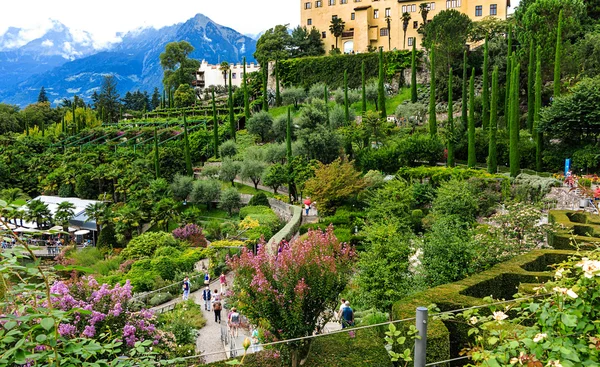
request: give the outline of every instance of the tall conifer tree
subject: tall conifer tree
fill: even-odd
[[[535,84],[535,95],[534,122],[534,126],[533,131],[535,139],[536,147],[536,171],[542,171],[543,169],[542,157],[543,139],[543,133],[539,130],[540,118],[540,113],[542,101],[542,82],[541,59],[541,47],[538,45],[536,55],[536,61]]]
[[[535,101],[535,85],[535,52],[534,47],[533,40],[530,40],[529,49],[528,73],[527,86],[527,127],[530,133],[533,134],[534,117]]]
[[[155,175],[156,179],[160,178],[160,166],[159,157],[158,144],[157,129],[155,126],[154,131],[154,155]]]
[[[430,136],[433,137],[437,135],[436,107],[435,88],[435,51],[432,45],[430,56],[430,89],[429,112],[429,128]]]
[[[465,49],[463,57],[463,66],[462,89],[462,95],[461,112],[461,116],[463,127],[467,123],[468,119],[468,83],[467,60],[467,52]]]
[[[367,106],[366,95],[365,65],[364,61],[363,59],[361,66],[361,76],[362,88],[362,92],[361,99],[362,97],[362,102],[361,106],[362,114],[366,113]]]
[[[509,23],[508,30],[508,41],[507,62],[506,71],[505,94],[505,100],[504,109],[505,123],[509,131],[510,129],[510,122],[509,124],[510,118],[509,108],[510,100],[510,92],[511,74],[513,66],[511,65],[512,45],[512,27]]]
[[[191,158],[191,154],[190,150],[189,141],[188,127],[185,112],[183,113],[184,133],[184,148],[186,167],[186,172],[188,176],[193,176],[193,168]]]
[[[473,68],[470,79],[469,88],[469,105],[468,128],[468,160],[467,164],[468,168],[472,168],[476,166],[475,137],[475,132],[474,109],[474,101],[475,97],[474,92],[474,84],[475,68]]]
[[[488,154],[487,167],[489,173],[493,174],[497,173],[497,143],[496,139],[498,115],[498,69],[497,65],[494,69],[492,76],[492,87],[491,94],[490,115],[489,138]]]
[[[554,72],[554,98],[558,97],[561,92],[561,64],[562,42],[563,15],[563,10],[560,10],[558,22],[557,36],[556,41],[555,59]]]
[[[235,141],[236,139],[237,124],[235,120],[234,105],[233,93],[232,88],[232,72],[230,68],[229,73],[229,78],[228,95],[229,115],[230,133],[233,140]]]
[[[378,102],[380,110],[381,117],[385,119],[387,118],[387,115],[385,103],[385,89],[384,82],[385,76],[384,72],[383,53],[382,48],[379,51],[379,72],[378,95]]]
[[[482,127],[485,136],[488,132],[489,122],[490,117],[489,106],[490,101],[489,100],[489,58],[488,37],[485,38],[484,51],[483,78],[482,93],[482,102],[483,106],[482,111]]]
[[[453,114],[453,96],[452,83],[453,71],[451,67],[449,71],[448,84],[448,117],[447,122],[448,128],[447,139],[448,143],[447,150],[447,167],[454,167],[455,163],[454,157],[455,145],[455,134]]]
[[[417,81],[416,60],[416,42],[413,42],[413,45],[411,57],[411,101],[412,103],[416,103],[418,98],[417,93]]]
[[[520,168],[520,159],[518,143],[519,141],[519,103],[518,99],[519,89],[519,82],[520,64],[513,59],[510,63],[515,66],[511,74],[511,89],[510,93],[511,97],[510,106],[510,132],[509,130],[510,142],[509,161],[510,169],[510,176],[515,177],[519,174]]]
[[[219,129],[218,123],[216,107],[215,96],[214,90],[213,88],[212,94],[212,98],[213,120],[213,134],[214,154],[215,158],[218,158],[219,140],[219,134],[218,127]]]
[[[250,119],[249,98],[248,88],[247,83],[246,62],[246,58],[244,56],[243,61],[243,76],[244,108],[244,113],[246,124],[249,119]]]

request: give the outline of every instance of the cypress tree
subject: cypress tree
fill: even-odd
[[[452,76],[453,72],[451,67],[449,71],[448,86],[448,122],[447,120],[448,128],[448,134],[447,161],[447,167],[454,167],[455,164],[454,159],[454,132],[455,134],[453,115],[453,101],[452,80]]]
[[[186,166],[187,175],[189,176],[193,176],[193,169],[192,165],[190,149],[189,144],[189,139],[187,122],[185,113],[185,111],[183,115],[184,133],[184,147]]]
[[[212,94],[212,98],[213,120],[213,138],[214,148],[215,158],[218,158],[219,138],[218,126],[218,122],[217,115],[214,88]]]
[[[514,59],[512,62],[515,66],[511,74],[512,79],[511,84],[511,89],[510,93],[511,97],[510,106],[510,130],[509,134],[510,138],[510,151],[509,155],[510,173],[510,177],[515,177],[519,174],[520,168],[520,160],[518,147],[519,133],[519,106],[518,95],[519,87],[518,81],[520,69],[520,65]]]
[[[489,109],[489,72],[489,57],[488,40],[486,36],[485,40],[484,49],[483,79],[482,94],[482,102],[483,106],[482,115],[482,126],[484,134],[487,134],[488,130],[490,116]]]
[[[554,98],[558,97],[561,92],[561,58],[562,38],[563,16],[563,10],[560,10],[558,22],[557,36],[556,41],[555,59],[554,72]]]
[[[411,102],[416,104],[417,100],[417,82],[416,61],[416,42],[413,42],[413,46],[411,58]]]
[[[233,140],[236,141],[236,132],[237,128],[235,119],[234,108],[234,104],[232,86],[232,72],[230,68],[229,73],[229,80],[228,93],[229,93],[228,97],[229,113],[230,133]]]
[[[166,95],[164,87],[162,93],[161,108],[164,109],[166,105],[165,103],[166,99]]]
[[[61,130],[63,134],[66,133],[65,126],[65,118],[64,113],[61,120]]]
[[[262,107],[263,111],[269,112],[268,111],[269,108],[268,103],[268,93],[267,89],[268,75],[268,64],[265,64],[265,66],[263,76],[263,102]]]
[[[246,123],[250,118],[249,99],[249,97],[247,84],[246,63],[246,59],[244,56],[243,61],[243,81],[244,103],[244,113]]]
[[[289,106],[287,112],[286,134],[286,149],[288,165],[291,162],[292,158],[292,139],[291,134],[292,136],[291,117],[291,110]]]
[[[498,109],[498,67],[495,67],[492,76],[492,85],[491,96],[490,115],[489,138],[488,155],[487,168],[489,173],[493,174],[497,173],[497,150],[496,135],[497,131]]]
[[[379,70],[378,93],[378,102],[380,109],[381,117],[385,119],[387,118],[387,115],[385,103],[384,75],[383,54],[382,48],[379,51]]]
[[[505,124],[510,132],[510,125],[509,121],[510,119],[509,115],[510,93],[511,73],[513,66],[511,65],[512,45],[512,27],[509,23],[508,30],[508,40],[507,63],[506,71],[505,94],[505,101],[504,108]]]
[[[539,129],[540,118],[540,114],[542,98],[541,94],[542,88],[541,61],[541,47],[537,46],[536,59],[535,86],[535,97],[534,120],[534,124],[533,131],[535,135],[536,151],[536,171],[542,171],[543,167],[542,162],[542,151],[543,137],[542,133]]]
[[[467,52],[465,49],[463,57],[463,67],[462,88],[462,92],[461,115],[463,127],[467,123],[468,119],[468,107],[467,103],[468,97],[468,84],[467,79],[468,81],[467,64]]]
[[[160,178],[160,165],[159,161],[158,142],[157,133],[157,129],[155,126],[154,131],[154,155],[155,173],[156,179]]]
[[[45,135],[45,122],[43,118],[41,121],[40,127],[42,136],[43,138]]]
[[[363,115],[365,114],[367,109],[366,93],[366,89],[365,70],[365,64],[363,59],[361,66],[362,87],[362,106],[361,110]]]
[[[75,128],[76,120],[75,107],[75,103],[74,103],[73,102],[72,109],[72,123]],[[102,121],[104,124],[104,118],[103,120],[104,114],[104,108],[103,106],[101,110],[102,114]],[[75,99],[74,101],[75,102]]]
[[[325,107],[327,122],[328,127],[330,124],[329,107],[328,102],[329,104],[329,98],[328,89],[326,85],[324,87],[324,95]]]
[[[282,102],[281,100],[280,89],[279,81],[278,68],[278,62],[276,59],[274,71],[275,75],[276,87],[276,94],[275,98],[276,106],[280,106]]]
[[[350,120],[349,111],[348,90],[347,70],[344,70],[344,79],[343,83],[344,91],[344,100],[345,116],[346,124],[349,124]]]
[[[468,163],[467,161],[468,168],[472,168],[476,166],[475,137],[475,132],[474,109],[474,98],[475,100],[474,91],[474,80],[475,68],[473,68],[472,73],[470,78],[469,89],[469,105],[468,128]]]
[[[527,103],[528,107],[527,112],[527,127],[530,133],[533,134],[533,129],[535,97],[534,85],[535,83],[535,53],[534,49],[533,40],[530,40],[529,50],[529,54],[527,88]]]
[[[27,119],[25,121],[25,128],[26,136],[29,136],[29,123]]]
[[[432,47],[430,57],[430,90],[429,113],[429,127],[430,135],[433,137],[437,135],[436,107],[435,88],[435,52],[433,46]]]

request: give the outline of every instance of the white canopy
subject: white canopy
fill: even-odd
[[[8,229],[12,229],[16,228],[16,226],[12,224],[8,223],[7,222]],[[5,226],[0,224],[0,230],[3,230],[7,229]]]
[[[18,233],[32,233],[41,232],[39,231],[34,229],[28,228],[20,227],[18,228],[13,230],[13,232]]]
[[[76,235],[84,235],[90,233],[90,231],[88,230],[79,230],[74,233]]]

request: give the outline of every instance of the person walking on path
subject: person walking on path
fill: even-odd
[[[240,315],[235,307],[234,306],[231,310],[232,312],[230,313],[228,321],[230,326],[232,335],[233,335],[236,339],[238,335],[238,331],[240,324]]]
[[[189,278],[186,276],[184,279],[182,287],[183,291],[183,300],[186,301],[188,300],[190,291],[190,285]]]
[[[209,287],[207,285],[206,287],[203,291],[202,296],[202,298],[204,301],[205,310],[210,311],[211,309],[211,292]]]
[[[348,301],[345,301],[345,306],[342,310],[341,314],[342,324],[342,329],[352,326],[354,326],[354,313]]]
[[[213,304],[213,309],[215,317],[215,323],[220,323],[221,321],[221,317],[222,303],[219,301],[215,301]]]
[[[224,292],[224,288],[228,287],[227,286],[227,281],[226,277],[224,273],[221,273],[220,278],[219,276],[220,284],[220,291],[222,295]]]
[[[210,283],[210,276],[208,272],[209,271],[206,271],[204,277],[204,283],[205,285],[209,285]]]
[[[339,309],[336,311],[334,311],[335,320],[336,320],[341,323],[342,321],[342,312],[345,305],[346,300],[342,298],[341,301],[341,303]]]

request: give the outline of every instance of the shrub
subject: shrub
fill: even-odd
[[[450,215],[456,215],[464,221],[470,223],[474,221],[478,209],[476,197],[472,193],[469,185],[467,182],[454,179],[443,183],[438,190],[436,199],[433,202],[432,208],[435,213],[443,216]]]
[[[115,231],[113,225],[103,225],[98,238],[97,247],[100,249],[104,249],[119,248],[120,246],[117,240]]]
[[[193,177],[180,175],[181,174],[175,174],[173,181],[170,186],[172,192],[174,197],[180,200],[184,200],[188,197],[191,192],[194,179]]]
[[[344,106],[336,104],[331,110],[329,115],[330,123],[331,128],[337,128],[342,127],[347,125],[348,123],[346,119],[345,110]],[[354,109],[349,108],[349,121],[355,121],[356,115]]]
[[[206,239],[201,228],[195,224],[187,224],[186,226],[173,230],[173,237],[180,240],[187,241],[193,246],[200,247],[206,247],[207,243]]]
[[[160,305],[169,301],[173,299],[173,295],[167,292],[158,292],[160,293],[155,293],[150,299],[148,302],[149,305],[153,307]]]
[[[293,104],[295,109],[298,109],[299,105],[306,99],[306,93],[303,88],[299,87],[288,87],[282,91],[281,96],[285,105]]]
[[[165,256],[160,256],[152,259],[151,263],[152,269],[156,271],[160,275],[162,279],[167,280],[173,280],[175,275],[176,270],[175,263],[172,258]]]
[[[132,259],[136,259],[144,257],[152,257],[157,249],[161,247],[173,247],[179,249],[183,248],[182,244],[169,233],[163,232],[146,232],[130,241],[126,248],[122,251],[122,255],[126,258]]]
[[[236,155],[238,150],[237,145],[234,140],[227,140],[220,145],[219,149],[222,157],[232,157]]]
[[[271,207],[270,206],[267,196],[263,192],[259,192],[259,193],[254,195],[250,200],[248,204],[248,207],[259,206]],[[240,210],[240,216],[243,219],[242,215]]]
[[[240,211],[239,215],[242,220],[247,216],[250,214],[269,214],[273,213],[272,209],[268,205],[264,206],[253,206],[249,205],[245,207],[240,209]]]
[[[402,165],[419,165],[425,162],[431,165],[433,165],[442,160],[443,156],[444,146],[438,138],[423,134],[414,134],[396,142],[399,153],[399,158]]]
[[[226,210],[231,217],[233,211],[239,209],[241,206],[241,197],[239,192],[233,186],[224,190],[221,194],[219,205],[220,208]]]

